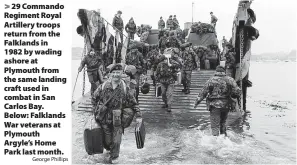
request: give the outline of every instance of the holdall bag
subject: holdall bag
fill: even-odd
[[[88,128],[84,130],[84,141],[85,149],[88,154],[88,155],[101,154],[103,153],[103,133],[102,129],[98,127],[99,128],[92,128],[92,126],[94,123],[92,121],[95,121],[92,119],[91,118],[91,129],[88,129]]]
[[[135,134],[137,149],[142,149],[144,146],[146,133],[144,124],[143,119],[139,124],[138,122],[135,128]]]

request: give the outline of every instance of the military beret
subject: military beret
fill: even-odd
[[[110,73],[115,70],[123,70],[123,67],[121,63],[116,63],[118,64],[114,64],[112,67],[111,66]]]
[[[122,14],[122,11],[119,10],[117,13],[118,14]]]
[[[223,66],[219,65],[216,67],[216,72],[225,72],[225,68]]]

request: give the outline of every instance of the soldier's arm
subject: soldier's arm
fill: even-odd
[[[139,58],[141,66],[144,70],[145,67],[144,66],[144,59],[143,54],[139,52]]]
[[[136,100],[133,94],[129,92],[128,93],[127,91],[126,97],[127,95],[126,99],[127,98],[128,107],[130,108],[135,112],[136,118],[141,118],[142,116],[139,106],[139,105]],[[127,90],[128,91],[128,88]]]
[[[128,22],[125,27],[125,30],[128,34]]]
[[[103,84],[99,85],[97,89],[95,91],[91,99],[91,104],[92,102],[93,107],[97,107],[95,106],[99,103],[97,102],[101,102],[98,104],[102,104],[102,98],[99,96],[102,96],[102,85]]]
[[[210,84],[211,80],[208,80],[205,84],[203,88],[199,94],[198,93],[198,98],[199,98],[198,102],[201,102],[205,97],[206,99],[206,95],[207,96],[209,92]]]
[[[227,78],[230,80],[232,90],[231,91],[231,96],[233,96],[240,97],[241,95],[241,90],[234,79],[230,77]]]
[[[86,63],[86,57],[84,57],[81,62],[79,69],[78,67],[78,72],[81,72],[84,67]]]
[[[113,19],[112,26],[114,26],[115,29],[116,26],[116,21],[115,16]]]

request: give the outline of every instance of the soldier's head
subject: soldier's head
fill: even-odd
[[[213,14],[213,12],[210,12],[211,17]]]
[[[176,15],[174,15],[174,18],[176,18]]]
[[[169,19],[172,19],[172,15],[171,16],[170,14]]]
[[[122,13],[123,12],[119,10],[117,13],[117,17],[118,15],[120,17]]]
[[[162,21],[162,16],[160,18]]]
[[[225,73],[225,68],[223,66],[219,65],[216,67],[216,72],[221,72]]]
[[[129,21],[129,23],[134,23],[134,20],[132,16]]]
[[[225,39],[225,36],[223,36],[223,39]]]
[[[120,81],[121,77],[123,73],[123,66],[119,63],[115,64],[115,65],[111,67],[110,72],[111,79],[114,81]]]

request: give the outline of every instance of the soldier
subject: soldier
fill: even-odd
[[[184,88],[182,91],[186,93],[184,94],[189,94],[190,92],[191,78],[192,70],[197,69],[199,59],[195,52],[193,50],[191,45],[193,44],[189,43],[185,43],[187,44],[183,44],[181,48],[182,48],[183,52],[182,51],[181,57],[183,61],[182,72],[182,81]]]
[[[121,43],[123,43],[123,28],[124,24],[123,26],[123,21],[121,17],[122,12],[120,11],[119,10],[113,19],[112,25],[114,28],[115,31],[116,29],[116,35],[117,37],[116,36],[117,40],[119,35],[120,35]]]
[[[144,68],[145,70],[144,63],[144,59],[142,53],[139,52],[137,48],[132,47],[129,52],[126,56],[126,64],[128,65],[132,65],[136,67],[137,71],[135,75],[134,75],[136,82],[136,95],[135,97],[138,103],[139,88],[139,84],[140,76],[143,72]]]
[[[233,108],[230,104],[231,96],[234,97],[240,97],[241,93],[241,90],[237,85],[234,79],[228,76],[226,76],[224,67],[220,66],[217,66],[215,75],[207,81],[203,88],[201,94],[200,92],[195,102],[194,108],[196,108],[201,101],[205,98],[207,97],[208,106],[210,113],[210,117],[212,133],[213,136],[218,136],[219,134],[223,134],[227,135],[226,130],[226,125],[225,125],[229,110]]]
[[[123,72],[123,68],[121,64],[117,64],[112,67],[110,71],[111,75],[111,79],[108,80],[99,86],[95,92],[92,98],[92,103],[95,108],[95,119],[99,126],[102,128],[104,137],[103,139],[104,148],[108,151],[110,151],[110,155],[109,159],[110,163],[115,163],[118,159],[120,151],[121,139],[122,139],[123,127],[121,119],[121,110],[125,108],[130,108],[134,111],[136,116],[136,120],[139,124],[142,120],[141,114],[138,103],[137,103],[135,98],[129,91],[128,93],[129,88],[121,78]]]
[[[146,26],[143,30],[143,33],[141,34],[140,41],[146,43],[148,43],[149,30]]]
[[[133,19],[133,17],[131,17],[131,18],[128,23],[127,23],[125,27],[125,31],[128,33],[128,37],[133,40],[134,40],[134,36],[136,32],[136,25]]]
[[[210,12],[211,18],[211,23],[215,29],[216,26],[216,22],[218,21],[218,18],[212,13],[214,12]]]
[[[173,24],[172,15],[170,15],[168,20],[166,21],[166,25],[167,29],[173,30],[174,29]]]
[[[231,44],[227,44],[226,47],[226,52],[225,56],[226,60],[225,66],[226,70],[226,75],[231,77],[233,78],[235,77],[236,61],[235,57],[236,53],[234,47],[233,49]]]
[[[174,15],[173,22],[173,30],[175,30],[179,27],[179,23],[176,17],[176,15]]]
[[[165,49],[166,49],[166,45],[168,37],[168,32],[166,31],[164,31],[160,33],[160,37],[159,41],[158,45],[159,43],[159,47],[161,54],[163,54]]]
[[[166,42],[166,47],[169,48],[178,48],[179,50],[181,43],[181,41],[174,36],[174,32],[172,31],[171,31],[168,38]]]
[[[166,108],[168,112],[171,112],[171,103],[173,98],[174,84],[176,80],[176,75],[181,66],[178,62],[173,59],[176,59],[175,54],[172,53],[173,50],[171,49],[166,49],[165,52],[167,55],[167,50],[171,55],[170,59],[164,55],[161,56],[160,61],[161,61],[158,65],[156,71],[156,77],[157,81],[161,83],[162,97],[163,102],[165,103],[162,107],[162,108]]]
[[[88,55],[84,56],[83,60],[82,60],[79,69],[78,67],[78,72],[81,72],[85,65],[87,65],[87,72],[89,80],[89,81],[91,84],[91,94],[92,96],[97,87],[96,84],[98,80],[100,84],[103,83],[103,76],[101,71],[99,71],[99,68],[101,64],[101,59],[99,55],[95,53],[94,49],[92,48],[89,53]]]
[[[159,30],[163,30],[165,27],[165,23],[163,19],[162,18],[161,16],[160,19],[158,22],[158,28]]]
[[[161,59],[161,54],[159,52],[157,47],[154,48],[149,52],[147,56],[148,56],[147,65],[148,65],[148,69],[151,69],[151,77],[153,81],[153,84],[155,87],[156,83],[156,72],[157,66],[159,63],[160,57]]]

